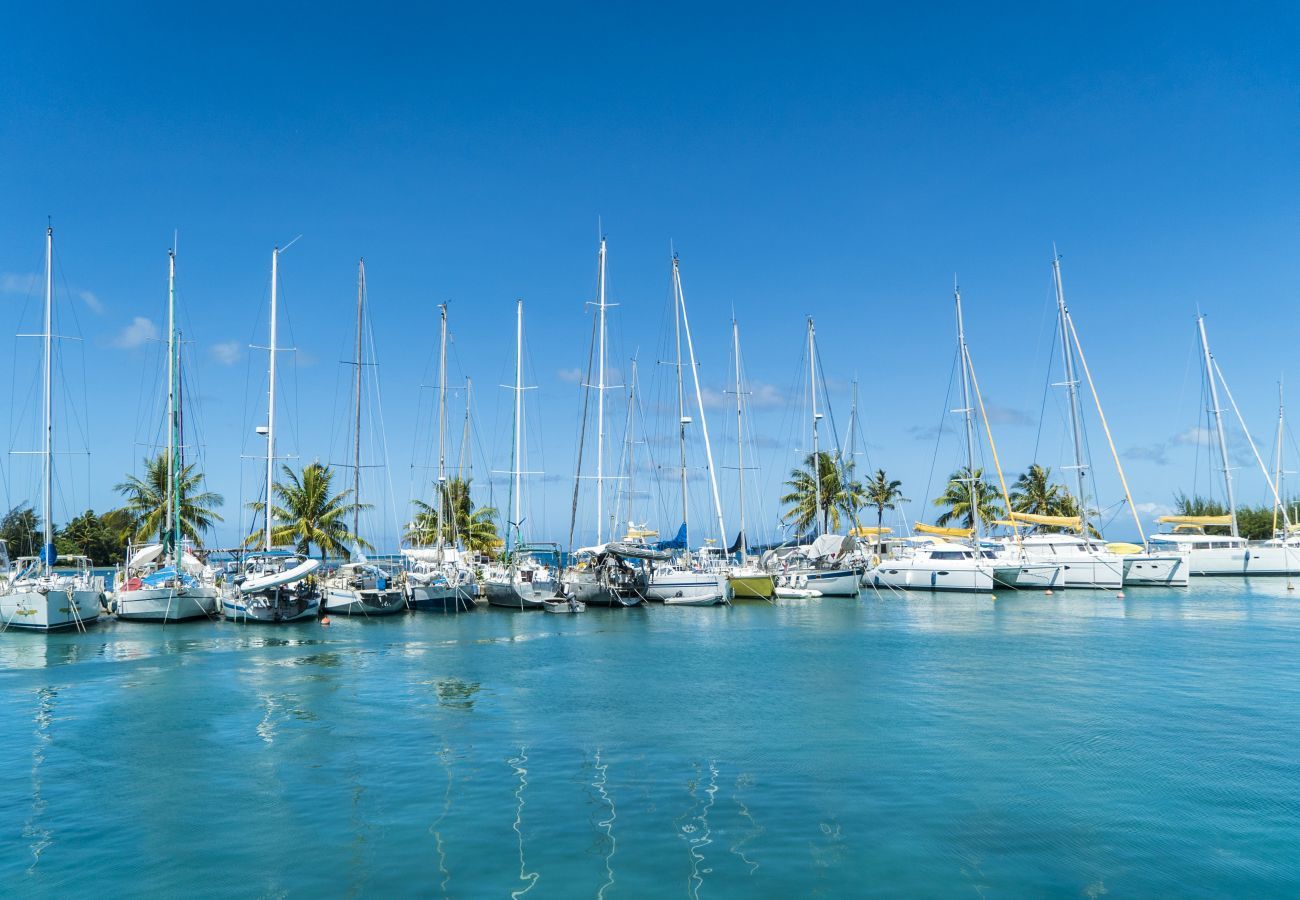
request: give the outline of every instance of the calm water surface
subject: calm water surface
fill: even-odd
[[[498,611],[289,626],[103,624],[84,635],[0,634],[0,895],[19,896],[170,894],[191,896],[342,895],[689,897],[900,895],[1300,895],[1300,596],[1277,581],[1196,584],[1190,591],[1132,590],[1125,601],[1103,592],[874,598],[701,609],[592,610],[578,617]]]

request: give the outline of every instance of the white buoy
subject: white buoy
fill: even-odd
[[[1124,599],[1125,595],[1123,591],[1122,590],[1116,593],[1118,594],[1116,595],[1117,599]]]
[[[1052,596],[1054,592],[1053,593],[1052,589],[1048,588],[1045,592],[1045,595],[1050,596]]]
[[[997,600],[997,596],[995,595],[990,595],[990,599],[993,601],[995,601]]]

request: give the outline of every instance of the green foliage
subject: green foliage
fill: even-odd
[[[1256,506],[1238,506],[1237,511],[1238,535],[1249,540],[1263,540],[1271,538],[1283,527],[1285,520],[1281,510],[1275,511],[1272,504]],[[1179,491],[1175,496],[1175,507],[1177,514],[1189,516],[1215,516],[1228,514],[1228,506],[1218,501],[1196,495],[1189,496]],[[1286,506],[1286,512],[1292,524],[1300,522],[1300,503],[1290,502]],[[1206,534],[1231,534],[1230,526],[1204,526]]]
[[[974,509],[978,510],[979,519],[986,523],[1003,516],[1003,509],[999,489],[984,478],[982,467],[974,469],[973,477],[968,467],[963,467],[952,474],[943,494],[932,501],[934,505],[944,510],[935,521],[942,527],[958,522],[960,527],[973,528],[975,520]]]
[[[783,515],[783,521],[793,522],[796,531],[801,532],[819,521],[822,532],[834,532],[840,530],[841,514],[853,519],[864,504],[864,490],[862,484],[851,480],[853,466],[851,462],[840,463],[830,452],[818,451],[815,469],[813,453],[807,456],[802,467],[792,470],[785,484],[791,490],[779,499],[789,507]],[[820,508],[816,505],[820,480]]]
[[[878,469],[874,476],[866,483],[863,499],[866,506],[877,510],[877,524],[876,545],[878,551],[881,541],[880,530],[883,526],[883,515],[886,510],[894,510],[899,503],[908,502],[901,492],[901,480],[890,480],[883,469]]]
[[[6,542],[7,552],[11,559],[23,556],[33,556],[39,553],[42,541],[41,522],[30,505],[25,504],[14,507],[8,511],[0,522],[0,539]]]
[[[1028,470],[1020,475],[1010,491],[1011,508],[1017,512],[1037,515],[1058,516],[1080,516],[1078,501],[1063,484],[1051,482],[1051,468],[1033,464]],[[1070,530],[1056,526],[1037,526],[1041,531],[1054,532]],[[1096,528],[1089,522],[1088,531],[1095,537],[1099,536]]]
[[[498,511],[488,506],[474,509],[471,496],[471,480],[451,477],[442,486],[445,506],[448,511],[447,521],[439,528],[439,506],[418,500],[413,502],[417,511],[404,537],[418,546],[432,546],[438,544],[440,531],[442,541],[449,546],[460,541],[469,551],[492,553],[500,543],[495,520]]]
[[[56,535],[56,550],[61,555],[79,555],[89,557],[94,565],[102,566],[119,564],[124,558],[126,549],[126,537],[120,512],[116,510],[98,517],[93,510],[88,510],[67,523]]]
[[[164,452],[157,456],[144,459],[145,473],[143,478],[132,475],[114,487],[126,500],[123,509],[131,518],[130,539],[138,542],[161,540],[165,537],[168,472],[168,455]],[[215,510],[224,503],[220,494],[201,490],[203,475],[196,471],[196,464],[190,464],[179,471],[180,515],[182,536],[198,545],[202,544],[202,535],[223,519]]]
[[[320,549],[322,557],[350,555],[350,546],[357,546],[365,550],[374,550],[370,544],[348,530],[347,519],[355,511],[369,509],[369,505],[350,502],[351,488],[332,495],[332,470],[317,461],[304,466],[300,476],[286,465],[281,468],[286,481],[274,483],[274,493],[278,502],[272,505],[273,520],[272,539],[276,546],[293,544],[300,553],[309,554],[313,545]],[[254,533],[245,540],[246,546],[256,546],[263,540],[262,533]],[[256,511],[264,511],[265,503],[256,501],[248,505]]]

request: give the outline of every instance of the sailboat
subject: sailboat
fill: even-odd
[[[719,548],[725,536],[721,507],[690,329],[681,283],[679,261],[675,253],[672,262],[676,356],[675,368],[680,460],[680,482],[683,536],[689,540],[689,500],[687,482],[686,432],[693,420],[686,412],[682,367],[682,338],[684,333],[695,390],[696,410],[699,416],[718,531]],[[653,567],[645,597],[671,605],[708,606],[728,603],[730,591],[726,569],[714,554],[701,553],[693,555],[685,541],[681,553],[670,565]]]
[[[518,299],[516,307],[516,350],[514,394],[512,463],[510,475],[512,479],[508,510],[505,559],[484,571],[484,591],[490,606],[519,610],[544,609],[546,602],[562,598],[563,591],[558,572],[562,555],[557,544],[525,544],[520,541],[520,518],[522,479],[523,378],[522,365],[523,330],[523,301]]]
[[[1151,535],[1151,543],[1159,548],[1187,554],[1190,574],[1194,576],[1272,576],[1293,575],[1300,567],[1300,547],[1290,534],[1291,525],[1279,492],[1281,466],[1282,410],[1279,402],[1279,456],[1276,480],[1264,472],[1274,497],[1275,509],[1280,509],[1286,522],[1281,536],[1264,542],[1251,543],[1239,533],[1233,482],[1222,410],[1218,389],[1221,383],[1231,399],[1226,382],[1210,349],[1203,316],[1197,316],[1197,324],[1204,372],[1209,388],[1210,411],[1213,417],[1228,509],[1225,515],[1170,515],[1158,517],[1159,523],[1173,526],[1173,531]],[[1206,534],[1206,527],[1228,527],[1229,534]],[[1252,438],[1240,422],[1258,461],[1259,455]]]
[[[440,304],[440,347],[438,421],[439,437],[437,486],[438,496],[436,546],[404,549],[402,553],[407,562],[406,582],[408,601],[413,609],[447,612],[469,611],[475,608],[478,589],[473,572],[466,564],[463,553],[454,540],[449,545],[446,539],[446,523],[450,522],[454,532],[455,516],[448,508],[446,464],[446,390],[447,304]],[[468,440],[469,398],[466,393],[466,434],[464,440]]]
[[[1088,535],[1091,519],[1086,482],[1088,467],[1083,448],[1083,425],[1079,396],[1080,379],[1076,367],[1076,358],[1088,383],[1139,537],[1143,533],[1105,417],[1065,300],[1059,255],[1053,255],[1053,278],[1057,303],[1058,325],[1062,341],[1062,362],[1069,404],[1069,418],[1076,480],[1077,516],[1045,516],[1009,511],[1008,520],[1022,525],[1066,528],[1074,532],[1034,533],[1014,538],[1028,560],[1062,564],[1065,586],[1119,589],[1123,584],[1165,586],[1187,585],[1186,556],[1176,552],[1149,552],[1141,545],[1105,543]]]
[[[638,605],[645,599],[650,577],[649,565],[653,562],[667,560],[670,554],[653,549],[639,541],[604,541],[604,457],[606,370],[606,317],[608,306],[606,294],[606,239],[602,237],[599,244],[595,333],[592,338],[596,342],[597,380],[595,385],[588,384],[588,390],[594,390],[597,404],[596,429],[597,434],[595,488],[596,544],[573,551],[571,560],[563,575],[564,588],[586,606],[625,607]],[[579,464],[575,482],[575,499],[582,480],[580,439]],[[575,524],[571,520],[570,539]],[[576,516],[576,501],[572,513]]]
[[[748,540],[746,531],[744,434],[745,428],[739,334],[737,322],[733,316],[732,323],[733,351],[735,366],[735,386],[736,406],[739,533],[735,545],[738,556],[736,563],[728,570],[728,583],[733,599],[772,599],[775,595],[775,584],[771,574],[750,561],[748,554]]]
[[[56,570],[55,565],[59,560],[55,547],[53,523],[53,439],[54,429],[53,378],[53,299],[52,294],[53,228],[47,227],[46,235],[44,312],[43,353],[42,457],[43,461],[42,496],[43,529],[41,550],[38,556],[17,558],[9,568],[8,578],[0,582],[0,630],[11,628],[38,631],[53,631],[74,628],[81,630],[99,620],[103,593],[91,575],[89,558],[82,556],[66,556],[61,560],[73,568],[72,572]]]
[[[319,560],[291,550],[275,548],[273,541],[276,389],[278,314],[277,299],[278,277],[278,259],[282,249],[277,246],[272,254],[268,359],[268,424],[256,430],[267,439],[263,548],[244,556],[237,573],[228,584],[223,599],[223,612],[226,617],[241,622],[286,623],[315,618],[320,608],[320,594],[313,574],[321,564]]]
[[[327,613],[368,616],[388,615],[406,611],[406,597],[388,571],[369,562],[358,549],[354,558],[323,579],[323,607]],[[355,350],[353,364],[355,368],[354,389],[353,528],[353,536],[360,534],[361,458],[363,372],[364,366],[363,349],[365,286],[365,268],[363,258],[358,265]]]
[[[118,619],[167,623],[214,617],[218,611],[218,594],[213,571],[184,548],[182,539],[181,460],[180,362],[175,313],[175,281],[176,261],[174,248],[168,252],[167,435],[166,461],[167,471],[165,506],[162,540],[137,549],[130,546],[124,570],[125,584],[115,593],[114,604]]]
[[[822,413],[818,411],[817,357],[814,322],[810,316],[807,321],[807,348],[810,376],[810,423],[814,492],[813,540],[810,544],[769,551],[764,555],[764,567],[776,574],[778,588],[792,588],[799,591],[812,590],[826,596],[857,596],[862,570],[854,561],[857,556],[856,538],[822,533],[819,434]]]

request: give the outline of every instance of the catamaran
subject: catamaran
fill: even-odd
[[[46,227],[44,312],[43,351],[42,458],[43,463],[42,494],[42,544],[38,556],[19,557],[9,568],[8,577],[0,582],[0,631],[10,628],[39,631],[53,631],[72,628],[81,630],[99,620],[103,592],[91,573],[89,560],[83,556],[64,556],[63,561],[71,570],[54,568],[59,559],[55,547],[53,523],[53,445],[54,423],[53,385],[53,298],[52,293],[53,229]]]
[[[1282,415],[1279,403],[1279,458],[1275,480],[1265,469],[1264,474],[1285,523],[1280,536],[1267,541],[1251,543],[1239,533],[1233,481],[1219,392],[1220,383],[1238,415],[1242,428],[1260,466],[1264,468],[1253,440],[1245,426],[1216,360],[1210,350],[1203,316],[1198,316],[1197,321],[1204,375],[1209,387],[1210,412],[1213,417],[1228,509],[1224,515],[1169,515],[1159,517],[1158,522],[1173,526],[1173,531],[1154,534],[1150,539],[1156,547],[1187,554],[1190,574],[1196,576],[1271,576],[1294,575],[1300,568],[1300,552],[1285,505],[1280,500]],[[1228,528],[1229,534],[1209,534],[1204,530],[1211,527]]]
[[[277,313],[278,259],[282,249],[276,246],[272,254],[268,359],[268,417],[266,426],[256,429],[265,434],[267,450],[264,492],[264,531],[261,551],[246,555],[241,562],[238,574],[229,582],[222,601],[224,616],[239,622],[286,623],[317,617],[320,605],[320,594],[314,574],[322,562],[303,554],[273,547],[276,401],[276,375],[278,319]]]
[[[473,571],[467,564],[461,549],[456,544],[454,532],[456,523],[455,515],[448,507],[446,464],[446,421],[447,373],[446,358],[447,336],[447,304],[440,304],[440,350],[438,400],[438,458],[437,489],[438,495],[436,543],[431,547],[405,548],[402,553],[407,562],[406,580],[408,601],[413,609],[446,612],[468,611],[475,608],[478,588]],[[453,540],[447,541],[447,523],[452,524]],[[470,415],[467,391],[466,416]],[[465,440],[469,440],[467,426]]]
[[[376,616],[388,615],[406,611],[406,597],[391,573],[367,560],[357,547],[352,559],[322,580],[324,610],[328,613],[347,615]],[[358,264],[355,347],[353,364],[355,368],[354,387],[353,501],[353,536],[360,535],[361,457],[363,375],[364,367],[364,307],[366,292],[364,258]]]
[[[180,388],[180,360],[175,311],[175,287],[176,255],[173,247],[168,254],[167,418],[166,477],[162,540],[139,548],[129,547],[123,574],[126,581],[114,594],[114,608],[119,619],[167,623],[214,617],[218,612],[218,591],[213,570],[184,547],[181,488],[183,469],[181,458],[182,443]]]

